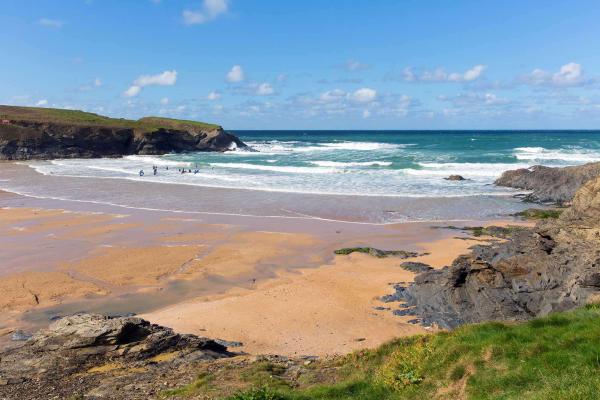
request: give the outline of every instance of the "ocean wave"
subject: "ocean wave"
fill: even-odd
[[[556,161],[568,163],[576,163],[600,161],[600,152],[576,147],[559,149],[549,149],[541,147],[516,147],[513,154],[518,160],[541,161]]]
[[[417,164],[423,169],[407,169],[403,170],[405,174],[409,175],[425,177],[429,176],[434,177],[444,177],[455,174],[461,175],[465,177],[474,179],[479,178],[493,178],[498,176],[504,171],[513,169],[530,167],[528,164],[506,163],[433,163],[421,162]]]
[[[411,144],[394,144],[390,143],[368,142],[334,142],[332,143],[321,143],[320,145],[327,148],[343,150],[371,151],[378,150],[400,149],[410,145]]]
[[[329,174],[343,172],[335,168],[313,167],[278,166],[262,165],[243,163],[210,163],[210,165],[215,167],[226,168],[250,170],[255,170],[286,173],[301,174]]]
[[[341,167],[339,168],[348,167],[352,167],[373,166],[391,166],[392,162],[379,161],[357,162],[347,162],[325,161],[310,161],[310,163],[321,167]]]
[[[190,164],[189,162],[185,162],[166,159],[164,156],[137,155],[130,155],[122,158],[126,160],[147,164],[150,164],[160,166],[189,166]]]
[[[375,142],[357,142],[347,141],[319,143],[311,142],[287,141],[250,141],[246,143],[252,148],[258,152],[257,154],[285,154],[297,152],[301,153],[312,152],[320,152],[345,150],[352,151],[370,151],[387,150],[402,149],[415,144],[399,144]],[[231,154],[248,154],[248,152],[235,151]]]

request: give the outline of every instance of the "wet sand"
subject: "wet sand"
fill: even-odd
[[[411,318],[395,316],[392,312],[399,305],[380,302],[379,297],[392,292],[394,283],[411,281],[415,275],[398,267],[403,260],[393,257],[379,259],[365,254],[334,256],[333,249],[354,246],[369,246],[392,250],[408,250],[430,253],[415,259],[440,268],[480,241],[468,240],[462,231],[432,228],[446,223],[420,222],[388,225],[351,223],[335,221],[199,215],[161,211],[126,209],[113,206],[34,198],[0,192],[0,311],[0,331],[6,334],[20,327],[30,331],[48,324],[50,318],[80,311],[90,311],[110,314],[139,313],[150,321],[172,327],[178,331],[242,342],[241,350],[254,354],[265,353],[289,355],[322,355],[346,353],[359,348],[373,347],[398,336],[427,332],[426,328],[407,322]],[[482,221],[470,221],[465,225],[481,225]]]

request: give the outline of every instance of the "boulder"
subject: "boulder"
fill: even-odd
[[[117,399],[147,398],[165,379],[174,382],[193,377],[195,363],[233,356],[225,346],[214,340],[191,335],[179,334],[168,328],[153,324],[139,317],[121,317],[113,318],[91,314],[81,314],[63,318],[51,324],[48,329],[41,330],[28,340],[0,353],[0,381],[6,383],[0,386],[0,398],[38,399],[45,398],[105,398]],[[118,389],[137,385],[148,389],[131,391]]]
[[[461,181],[466,180],[463,176],[459,175],[451,175],[443,179],[453,181]]]
[[[600,294],[600,178],[596,178],[582,186],[574,197],[572,206],[555,219],[542,220],[533,228],[512,231],[505,242],[474,246],[471,253],[458,257],[451,265],[438,270],[432,270],[416,276],[414,283],[407,287],[397,287],[397,296],[403,299],[426,324],[433,323],[445,328],[453,328],[461,324],[493,320],[525,320],[552,312],[565,310],[583,305]]]

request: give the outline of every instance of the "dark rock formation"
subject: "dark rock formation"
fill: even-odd
[[[434,323],[445,328],[453,328],[460,324],[490,320],[525,320],[551,312],[569,309],[582,305],[600,293],[600,177],[587,183],[578,190],[571,207],[563,212],[558,219],[541,220],[535,228],[515,230],[510,235],[507,242],[475,246],[470,254],[458,257],[451,266],[418,275],[409,287],[397,287],[397,297],[404,299],[424,323]]]
[[[526,198],[526,200],[540,202],[551,202],[564,203],[570,201],[579,187],[588,181],[592,179],[600,176],[600,162],[596,162],[578,166],[559,168],[546,167],[537,165],[527,169],[521,169],[506,171],[495,182],[496,185],[528,190],[532,191]]]
[[[420,273],[428,271],[434,268],[432,268],[432,267],[427,264],[419,262],[408,261],[400,264],[400,267],[408,271],[415,273]]]
[[[466,180],[463,176],[459,175],[451,175],[443,179],[453,181],[461,181]]]
[[[420,254],[416,252],[411,251],[399,250],[382,250],[371,247],[353,247],[349,248],[344,248],[333,251],[335,255],[348,255],[352,253],[361,253],[368,254],[375,257],[380,258],[390,257],[388,256],[403,258],[403,259],[408,258],[416,257],[425,254]]]
[[[145,399],[162,391],[165,384],[183,384],[195,379],[194,363],[231,356],[226,347],[212,340],[195,336],[174,333],[171,329],[152,324],[138,317],[109,318],[97,315],[83,314],[60,319],[19,346],[0,352],[0,398],[28,399],[73,398]]]
[[[173,152],[210,151],[223,151],[248,147],[235,136],[224,131],[220,126],[187,121],[174,120],[163,118],[143,118],[137,121],[120,120],[77,111],[44,109],[34,109],[19,107],[0,106],[0,115],[3,119],[0,125],[0,159],[15,160],[63,158],[79,158],[112,157],[135,154],[155,155]]]

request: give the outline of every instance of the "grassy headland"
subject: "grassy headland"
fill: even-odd
[[[0,105],[0,120],[6,119],[10,121],[28,121],[42,123],[52,123],[82,126],[96,126],[120,128],[131,128],[141,133],[154,131],[161,128],[184,130],[203,129],[210,130],[219,128],[219,125],[212,124],[194,121],[155,117],[145,117],[138,120],[133,120],[118,118],[112,118],[92,113],[76,110],[30,107],[8,106]]]
[[[166,397],[222,398],[230,400],[297,400],[320,399],[328,400],[359,399],[367,400],[432,399],[595,399],[600,391],[600,305],[590,305],[574,311],[557,313],[520,324],[493,322],[463,326],[453,331],[398,339],[374,350],[362,351],[331,360],[308,362],[293,371],[275,362],[261,361],[205,372],[191,385],[165,393]]]

